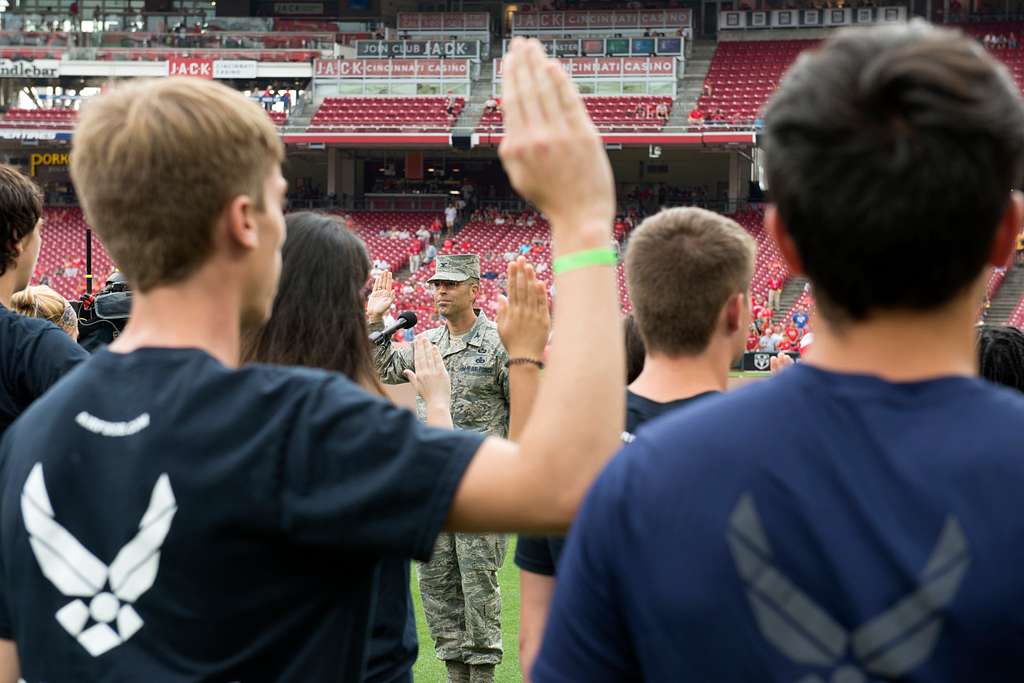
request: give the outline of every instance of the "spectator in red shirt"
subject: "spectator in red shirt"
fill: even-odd
[[[785,334],[788,341],[793,344],[796,344],[799,340],[801,336],[800,331],[792,324],[787,325]]]
[[[755,295],[752,298],[752,302],[751,309],[752,319],[755,323],[761,319],[761,315],[764,308],[764,299]]]
[[[706,116],[704,111],[699,108],[699,106],[690,111],[688,116],[688,120],[691,125],[703,125],[705,121]]]
[[[768,283],[768,288],[769,292],[768,299],[768,306],[773,309],[779,309],[781,302],[781,295],[784,282],[782,276],[781,267],[778,263],[774,263],[771,267]]]
[[[410,272],[415,273],[420,266],[420,259],[422,247],[419,240],[413,240],[410,244],[409,252],[410,266]]]
[[[753,352],[758,350],[760,343],[760,339],[756,329],[752,327],[746,341],[746,351]]]

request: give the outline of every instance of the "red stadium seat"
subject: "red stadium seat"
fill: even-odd
[[[648,96],[584,96],[588,112],[596,125],[602,132],[658,132],[664,127],[664,120],[654,117],[655,109],[659,103],[665,102],[670,115],[674,100],[669,96]],[[477,128],[478,132],[498,132],[503,130],[503,114],[499,111],[484,113]],[[645,105],[649,114],[645,115],[641,105]]]
[[[371,132],[426,133],[431,132],[448,132],[464,106],[465,100],[457,97],[452,117],[446,110],[446,97],[342,97],[324,98],[310,122],[308,132],[344,132],[348,133]]]

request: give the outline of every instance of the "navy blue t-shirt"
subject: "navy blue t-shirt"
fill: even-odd
[[[800,364],[779,377],[654,421],[610,463],[592,489],[568,538],[545,640],[532,676],[535,682],[582,681],[848,682],[889,680],[938,681],[1017,681],[1024,675],[1024,579],[1024,520],[1020,500],[1024,485],[1021,428],[1024,423],[1024,396],[968,377],[895,385],[870,376],[834,374]]]
[[[79,363],[89,358],[89,354],[54,324],[48,321],[20,315],[0,306],[0,339],[2,343],[0,356],[0,436],[23,411],[62,377]]]
[[[30,407],[8,431],[0,451],[0,637],[16,640],[23,678],[29,683],[96,681],[357,681],[362,678],[378,568],[383,558],[428,559],[465,468],[485,437],[475,433],[433,429],[420,424],[414,414],[367,393],[342,376],[317,370],[254,365],[233,371],[200,350],[151,348],[124,355],[101,351]]]
[[[521,569],[538,575],[555,576],[557,572],[557,565],[565,544],[565,536],[530,536],[524,535],[519,537],[514,558],[515,564]],[[666,402],[657,402],[627,390],[626,395],[626,430],[622,436],[624,442],[631,442],[640,426],[647,422],[668,412],[708,396],[716,395],[718,392],[705,392],[688,398]]]

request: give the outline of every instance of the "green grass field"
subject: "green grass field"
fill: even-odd
[[[518,629],[520,604],[518,570],[513,561],[515,549],[515,536],[511,536],[505,562],[499,573],[499,583],[502,595],[502,616],[504,655],[503,660],[496,670],[496,683],[522,683],[518,657]],[[445,667],[434,655],[433,644],[428,631],[423,613],[415,572],[413,567],[412,589],[419,640],[419,656],[414,669],[414,680],[418,683],[435,683],[445,681]]]

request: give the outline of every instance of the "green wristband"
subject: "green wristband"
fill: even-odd
[[[616,266],[618,262],[616,252],[608,247],[604,247],[576,252],[553,259],[553,272],[557,275],[592,266]]]

